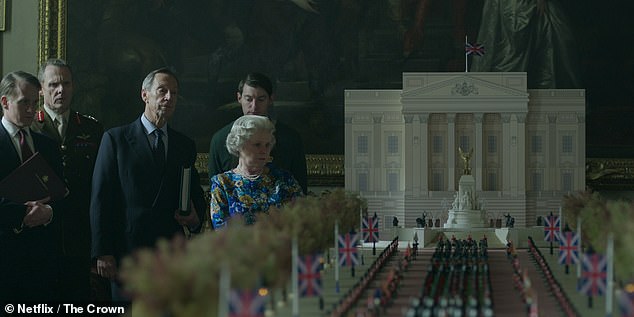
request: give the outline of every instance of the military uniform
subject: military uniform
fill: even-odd
[[[70,299],[89,299],[90,263],[90,244],[91,240],[89,214],[91,181],[93,170],[103,131],[103,126],[94,118],[75,111],[71,109],[69,115],[64,137],[60,136],[56,127],[48,113],[42,110],[38,111],[31,128],[44,134],[56,140],[60,146],[64,170],[64,176],[70,192],[63,211],[54,215],[61,218],[61,237],[62,253],[66,259],[62,274],[62,285],[66,285],[67,294],[61,295]]]

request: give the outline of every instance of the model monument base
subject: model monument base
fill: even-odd
[[[445,228],[457,228],[461,229],[476,228],[483,228],[490,227],[486,220],[486,215],[484,211],[481,207],[481,203],[478,199],[475,192],[475,178],[471,175],[462,175],[459,181],[459,190],[456,194],[451,208],[448,212],[448,217],[446,223],[442,226]]]

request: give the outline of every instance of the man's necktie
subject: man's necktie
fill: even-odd
[[[165,161],[165,147],[164,143],[162,139],[163,133],[163,131],[159,129],[155,129],[153,133],[155,137],[153,149],[154,151],[154,158],[155,162],[161,169],[164,167]]]
[[[21,153],[23,163],[25,161],[33,155],[33,153],[27,142],[27,132],[21,129],[18,131],[19,135],[19,142]]]
[[[58,116],[54,121],[54,123],[61,138],[63,139],[64,135],[64,129],[65,121],[63,116]]]

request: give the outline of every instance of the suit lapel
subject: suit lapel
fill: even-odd
[[[77,122],[77,113],[71,110],[69,114],[69,118],[68,118],[65,136],[63,143],[68,146],[71,141],[74,137],[75,136],[80,134],[79,128],[80,128]]]
[[[43,133],[49,136],[54,139],[60,144],[62,144],[62,140],[60,135],[59,135],[58,131],[54,125],[52,120],[48,113],[46,111],[42,111],[44,112],[44,120],[42,128],[42,133]]]
[[[16,168],[21,164],[19,155],[12,140],[10,136],[2,124],[0,124],[0,148],[5,154],[2,155],[2,161],[3,163],[0,169],[4,171],[12,171]],[[2,175],[8,175],[8,172],[6,173],[2,173]]]
[[[147,136],[140,119],[137,119],[130,127],[130,128],[126,134],[126,139],[130,146],[133,155],[134,155],[142,162],[146,162],[145,166],[148,166],[144,173],[146,174],[149,182],[148,186],[152,186],[155,190],[155,195],[153,198],[153,207],[157,207],[160,198],[164,180],[164,171],[158,171],[153,159],[152,151]]]
[[[145,162],[153,165],[152,153],[148,139],[144,129],[139,118],[132,124],[126,133],[126,139],[134,155],[136,155],[140,161]]]

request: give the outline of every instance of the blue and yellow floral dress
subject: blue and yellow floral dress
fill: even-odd
[[[256,220],[257,213],[267,213],[270,206],[279,207],[295,198],[303,195],[302,189],[299,184],[290,173],[271,164],[268,164],[259,178],[252,180],[230,170],[212,177],[210,181],[211,200],[210,207],[212,226],[216,229],[224,226],[228,218],[239,214],[243,217],[246,224],[253,224]]]

